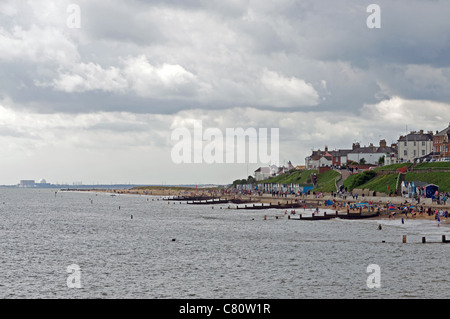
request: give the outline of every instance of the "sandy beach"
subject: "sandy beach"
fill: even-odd
[[[158,196],[162,198],[175,196],[194,197],[198,197],[202,196],[206,197],[226,199],[237,199],[248,200],[256,204],[260,203],[269,204],[285,204],[294,203],[298,200],[304,202],[304,208],[297,209],[297,211],[305,209],[319,209],[319,213],[325,210],[334,210],[340,213],[347,213],[347,203],[354,204],[368,202],[363,199],[357,200],[348,197],[344,200],[340,198],[334,198],[329,194],[318,198],[313,195],[298,197],[291,195],[279,197],[272,197],[269,193],[262,196],[256,195],[246,195],[222,194],[219,189],[211,188],[194,188],[172,187],[154,187],[148,187],[140,189],[97,189],[77,190],[83,191],[109,193],[118,195],[123,194],[130,194],[148,196]],[[414,215],[410,213],[406,214],[398,212],[390,218],[399,219],[403,218],[408,219],[413,219],[436,220],[433,213],[430,217],[426,212],[430,206],[433,211],[450,211],[450,204],[442,205],[421,203],[419,206],[424,206],[424,213],[420,214],[417,210]],[[380,206],[380,216],[374,219],[389,219],[391,214],[386,208],[386,204],[392,201],[396,198],[401,200],[401,197],[378,197],[378,201],[374,201],[376,211]],[[369,212],[367,207],[350,210],[350,212],[373,213],[373,209]],[[336,206],[324,205],[327,200],[335,201]],[[450,223],[450,218],[441,217],[441,223]],[[412,202],[407,203],[412,205]]]

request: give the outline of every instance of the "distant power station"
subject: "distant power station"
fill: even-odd
[[[35,181],[36,180],[21,180],[18,186],[18,187],[23,188],[49,188],[53,186],[49,183],[47,183],[45,179],[41,179],[37,184]]]

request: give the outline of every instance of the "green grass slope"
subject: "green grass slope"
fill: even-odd
[[[309,184],[311,183],[310,178],[311,174],[317,173],[317,170],[307,170],[305,171],[292,171],[281,175],[258,182],[260,184],[298,184],[302,185]]]
[[[416,181],[420,181],[429,183],[434,184],[439,186],[439,191],[444,192],[450,192],[450,172],[427,172],[423,173],[419,172],[407,172],[405,180],[409,182]]]
[[[324,173],[320,174],[317,175],[317,184],[315,190],[315,191],[328,193],[329,192],[336,192],[336,187],[335,182],[336,178],[341,175],[339,173],[333,170],[331,170]]]

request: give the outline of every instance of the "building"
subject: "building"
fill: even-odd
[[[436,155],[436,157],[440,158],[445,157],[450,157],[450,124],[449,122],[449,126],[445,129],[440,132],[436,132],[436,133],[433,137],[433,150]]]
[[[42,179],[37,183],[36,182],[35,187],[40,188],[49,188],[53,187],[53,185],[49,183],[44,179]]]
[[[261,167],[257,169],[254,173],[256,181],[260,181],[288,172],[289,170],[288,168],[292,169],[294,168],[291,163],[290,161],[287,169],[287,167],[278,167],[277,165],[273,165],[266,167]]]
[[[36,186],[35,180],[21,180],[18,186],[22,188],[32,188]]]
[[[348,161],[348,153],[349,153],[354,149],[339,149],[341,150],[336,150],[331,152],[332,158],[332,165],[335,167],[339,167],[343,165],[346,165]],[[355,143],[354,146],[356,145]]]
[[[418,132],[413,131],[405,136],[401,136],[398,141],[398,162],[413,162],[430,154],[433,152],[433,133],[431,132],[426,133],[422,130]]]
[[[391,144],[391,146],[387,146],[386,140],[381,140],[379,146],[374,146],[372,143],[368,146],[360,147],[359,143],[353,144],[353,149],[347,155],[347,161],[352,162],[361,163],[363,160],[365,164],[369,164],[378,165],[381,157],[385,159],[387,154],[391,155],[394,154],[394,157],[397,153],[397,144]]]
[[[316,169],[320,167],[331,166],[333,162],[332,160],[333,158],[332,154],[328,152],[328,148],[326,145],[325,150],[326,151],[321,151],[320,149],[316,151],[312,151],[312,155],[305,158],[305,164],[307,169]]]
[[[271,176],[271,172],[270,167],[261,167],[256,170],[255,171],[255,180],[257,181],[261,181],[266,179],[270,177]]]
[[[384,165],[388,165],[397,164],[398,162],[398,154],[396,153],[387,153],[385,154]]]

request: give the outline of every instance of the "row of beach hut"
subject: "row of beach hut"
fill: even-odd
[[[422,197],[435,199],[439,191],[439,186],[434,184],[429,184],[425,182],[418,181],[414,181],[410,182],[403,181],[401,185],[401,190],[403,197],[407,198]]]

